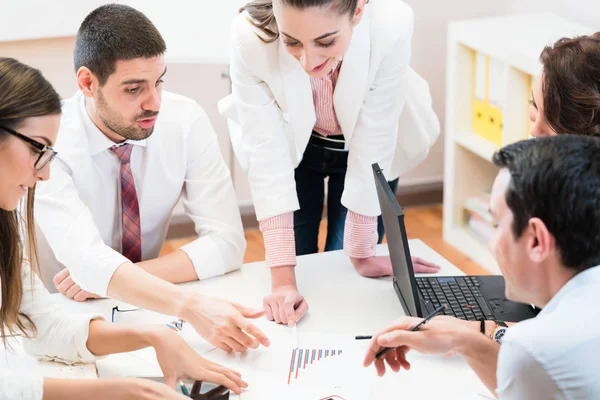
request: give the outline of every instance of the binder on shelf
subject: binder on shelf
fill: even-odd
[[[505,82],[504,64],[498,60],[493,59],[479,52],[474,52],[474,64],[473,123],[473,132],[500,147],[502,144],[503,122],[503,115],[505,102],[504,93]]]

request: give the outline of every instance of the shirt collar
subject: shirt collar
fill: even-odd
[[[328,76],[332,76],[335,72],[339,70],[340,67],[343,60],[343,57],[342,57],[338,59],[335,65],[328,74]]]
[[[589,285],[600,285],[600,266],[595,266],[579,273],[570,279],[557,293],[542,310],[539,314],[551,312],[557,307],[561,300],[563,298],[573,291],[577,291],[582,288]]]
[[[88,140],[89,151],[92,156],[96,155],[104,151],[117,144],[108,138],[93,122],[87,112],[85,105],[85,97],[80,93],[81,96],[79,104],[80,111]],[[127,140],[120,145],[127,143],[145,148],[147,139],[142,140]]]

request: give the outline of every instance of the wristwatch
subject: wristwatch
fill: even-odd
[[[500,344],[502,343],[502,339],[508,327],[506,323],[502,321],[497,320],[495,321],[496,327],[490,336],[495,341]]]

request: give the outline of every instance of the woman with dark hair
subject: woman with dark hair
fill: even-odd
[[[263,300],[268,319],[293,326],[309,308],[298,290],[295,277],[296,256],[318,252],[318,235],[327,191],[327,233],[325,251],[344,249],[357,272],[363,276],[376,277],[393,274],[389,256],[376,256],[376,245],[384,238],[372,167],[377,162],[390,180],[392,190],[396,190],[399,176],[422,162],[439,134],[439,123],[432,109],[428,84],[409,67],[414,16],[410,7],[400,0],[257,0],[247,3],[232,24],[231,63],[232,95],[220,102],[221,113],[228,118],[233,148],[243,168],[247,169],[256,215],[264,237],[267,265],[271,268],[272,293]],[[415,257],[413,263],[416,272],[437,272],[440,268]]]
[[[99,315],[71,316],[52,303],[51,298],[39,279],[33,217],[35,183],[49,179],[50,165],[56,154],[53,148],[59,127],[61,104],[58,94],[39,71],[9,58],[0,58],[0,282],[1,286],[0,333],[7,355],[0,358],[0,399],[71,399],[92,398],[133,399],[186,399],[174,391],[178,377],[217,382],[239,393],[246,384],[238,373],[205,360],[186,344],[178,334],[165,326],[130,326],[105,322]],[[23,344],[28,353],[36,357],[67,362],[93,362],[97,356],[130,351],[153,346],[168,386],[142,379],[74,380],[44,378],[33,359],[12,351],[20,345],[16,336],[23,336]]]
[[[567,133],[588,135],[600,137],[600,32],[593,35],[570,38],[562,38],[553,45],[545,48],[540,55],[540,60],[543,66],[542,72],[534,84],[529,117],[532,123],[530,135],[538,137]]]

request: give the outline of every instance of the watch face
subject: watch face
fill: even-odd
[[[505,334],[506,330],[506,328],[500,328],[496,330],[494,334],[494,340],[499,343],[503,342],[502,341],[502,339]]]

